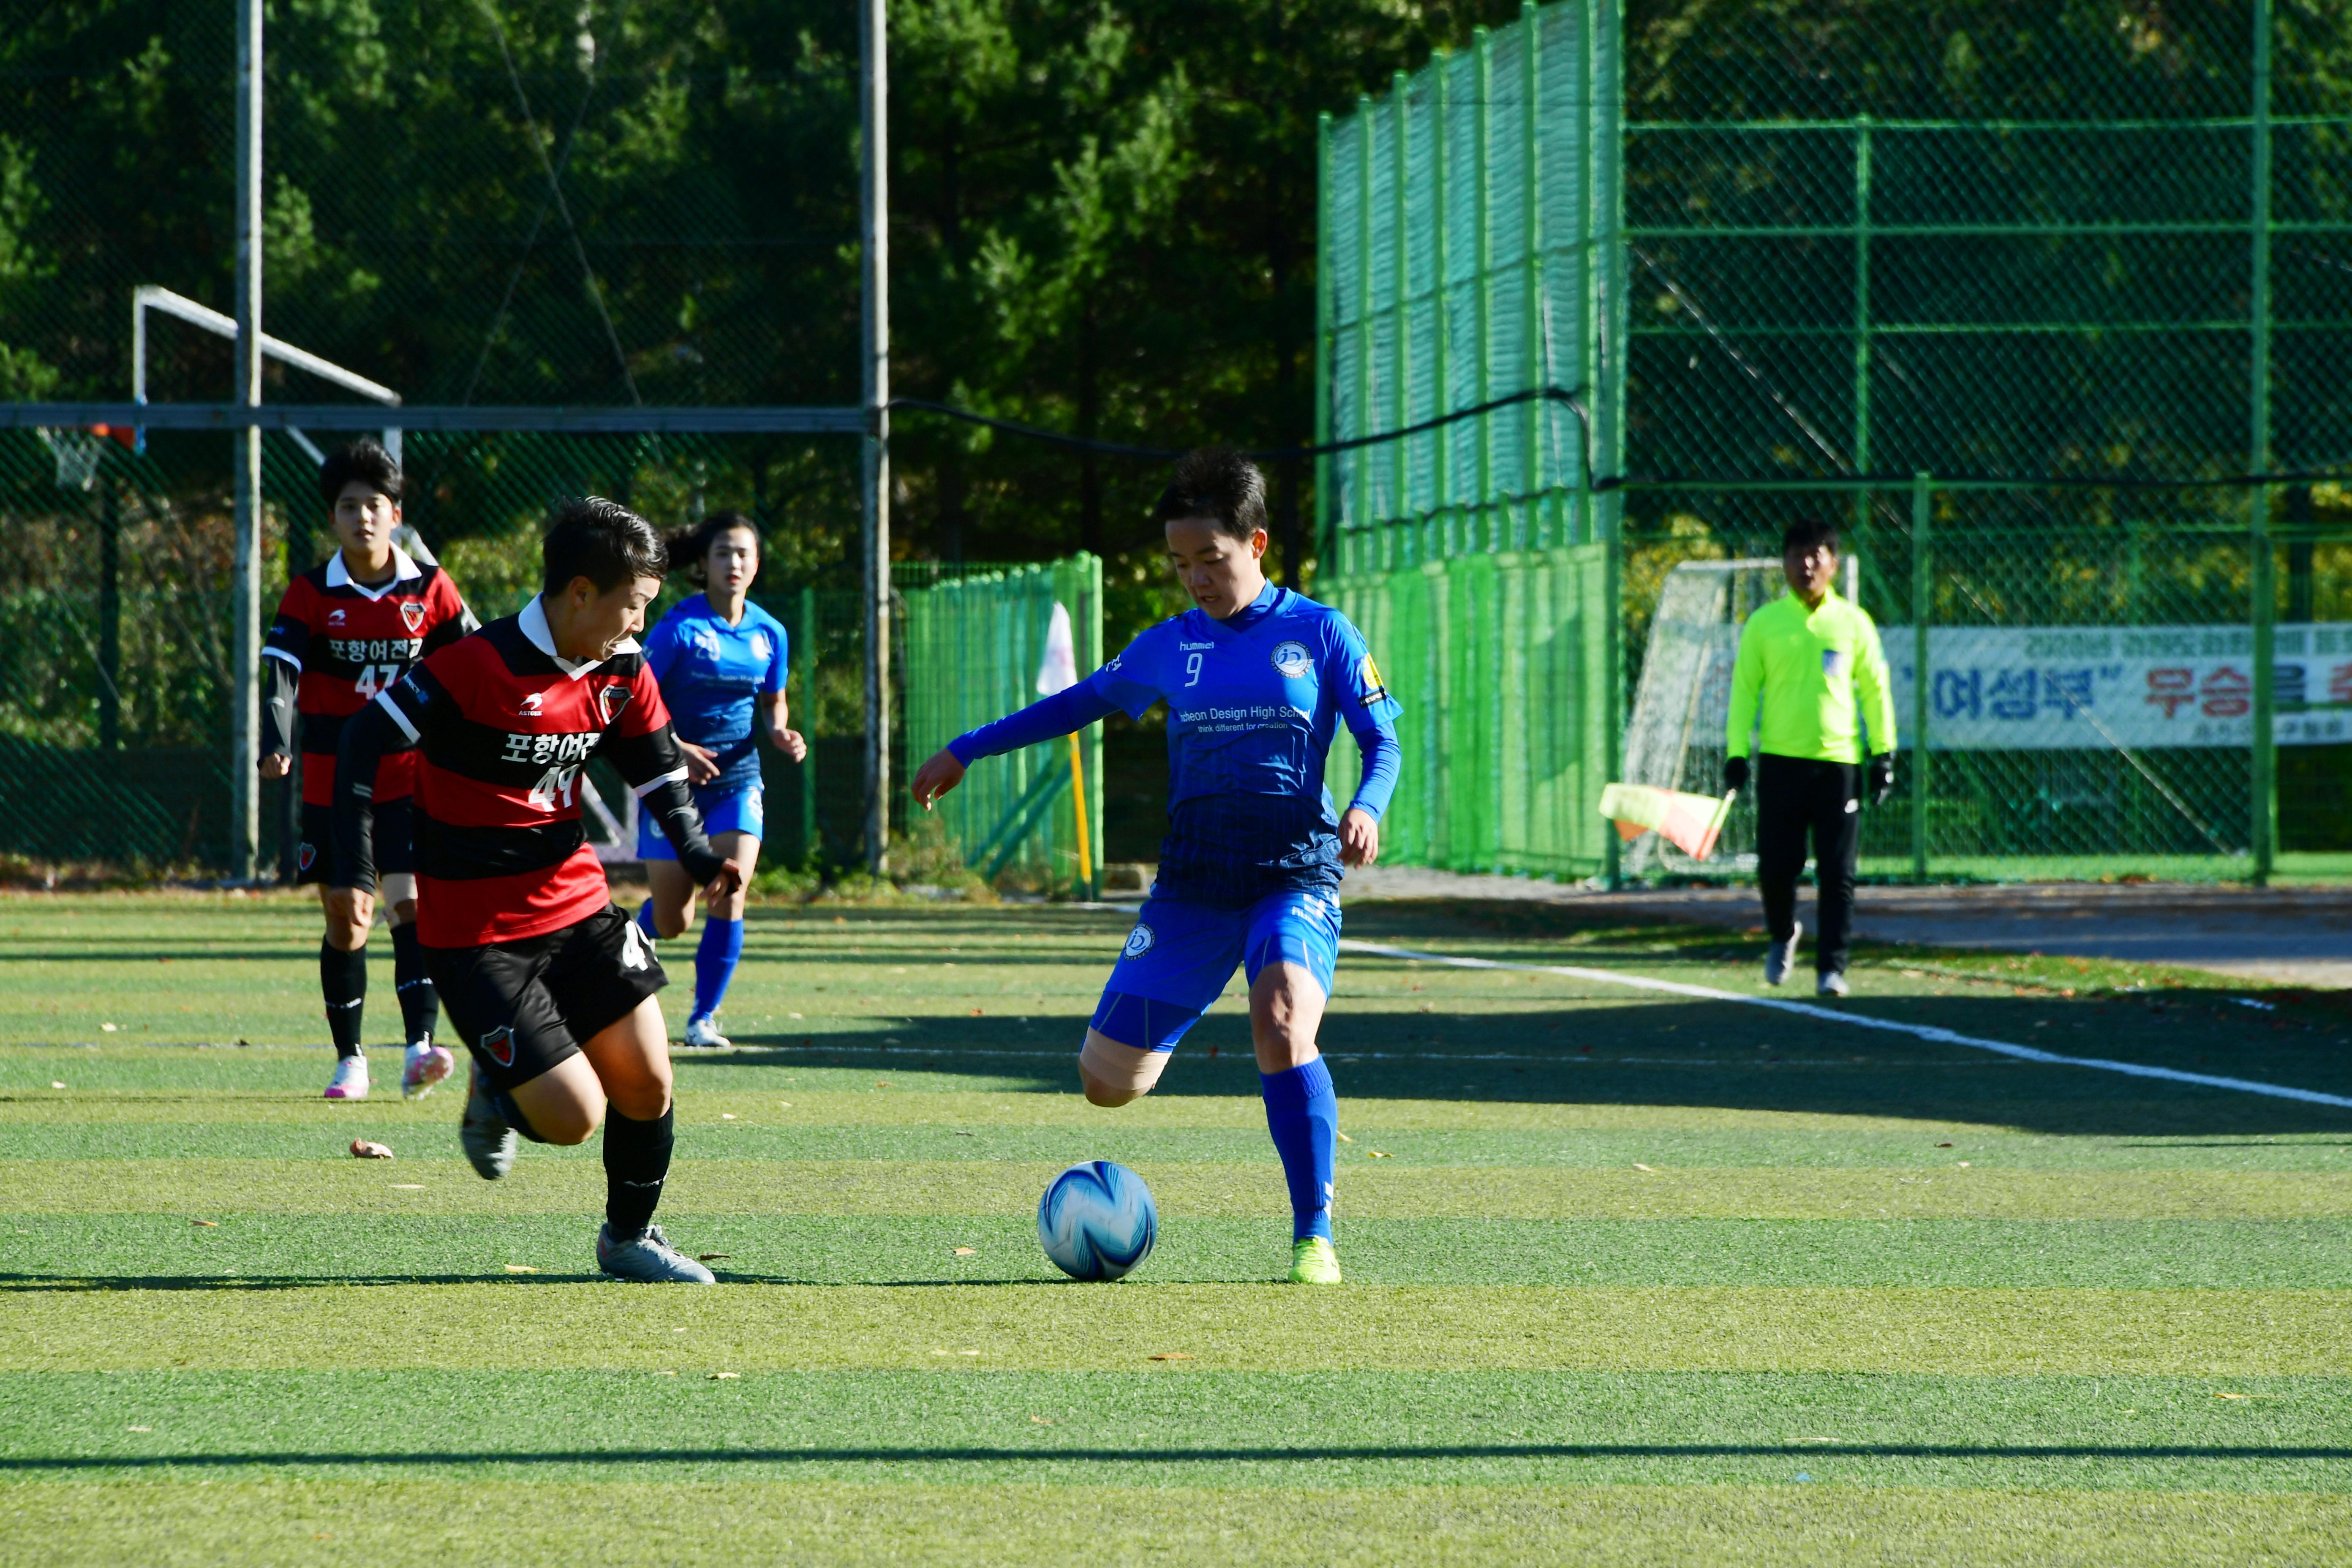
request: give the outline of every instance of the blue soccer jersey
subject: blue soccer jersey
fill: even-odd
[[[1277,889],[1332,891],[1340,879],[1338,816],[1323,780],[1330,745],[1343,722],[1365,747],[1369,766],[1357,803],[1378,818],[1394,784],[1393,739],[1386,730],[1402,710],[1387,689],[1360,635],[1340,612],[1271,584],[1246,609],[1222,622],[1196,608],[1150,628],[1076,689],[953,741],[950,749],[964,763],[1063,733],[1118,709],[1139,718],[1157,703],[1167,702],[1171,777],[1168,836],[1163,843],[1157,886],[1162,893],[1230,908],[1245,906]]]
[[[705,595],[695,595],[674,606],[646,638],[646,661],[657,681],[678,737],[713,751],[721,773],[700,790],[716,794],[756,787],[761,778],[756,733],[755,697],[785,689],[789,644],[783,626],[768,613],[747,602],[738,623],[730,626],[713,611]]]

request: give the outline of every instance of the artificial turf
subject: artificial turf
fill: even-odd
[[[712,1290],[619,1287],[595,1277],[588,1247],[603,1191],[596,1150],[528,1148],[509,1182],[482,1184],[456,1156],[453,1097],[322,1103],[314,907],[288,897],[183,894],[0,900],[0,1557],[9,1562],[793,1562],[2326,1563],[2352,1555],[2352,1110],[1990,1057],[1953,1046],[1568,978],[1349,956],[1323,1038],[1342,1098],[1339,1290],[1287,1289],[1285,1205],[1238,1007],[1212,1015],[1150,1100],[1107,1113],[1076,1098],[1069,1058],[1125,919],[1073,909],[759,909],[728,1019],[738,1050],[679,1058],[679,1154],[660,1219],[722,1276]],[[2352,1094],[2346,1011],[2331,999],[2131,965],[1864,948],[1852,1010],[2024,1045]],[[1657,975],[1751,994],[1759,944],[1708,931],[1598,926],[1568,909],[1361,905],[1349,933],[1444,953]],[[1084,1288],[1054,1277],[1029,1215],[1052,1171],[1092,1156],[1134,1164],[1161,1203],[1160,1248],[1131,1280]],[[395,1015],[379,952],[373,1035]],[[350,1159],[353,1136],[391,1144],[391,1163]]]

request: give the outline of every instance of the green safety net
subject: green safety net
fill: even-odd
[[[2352,400],[2337,370],[2352,345],[2352,95],[2330,63],[2352,57],[2341,16],[2270,6],[2128,25],[2063,2],[2027,7],[2003,30],[1916,8],[1724,10],[1700,30],[1611,0],[1565,0],[1477,39],[1329,125],[1324,141],[1319,382],[1326,439],[1374,435],[1535,386],[1573,390],[1577,403],[1529,403],[1323,460],[1321,591],[1342,604],[1383,604],[1475,556],[1494,562],[1478,647],[1435,616],[1400,616],[1374,650],[1396,670],[1459,668],[1471,689],[1513,690],[1549,626],[1501,630],[1555,552],[1593,544],[1610,557],[1571,614],[1608,621],[1606,690],[1544,715],[1605,773],[1712,793],[1723,761],[1720,680],[1740,614],[1772,593],[1780,530],[1808,513],[1836,520],[1903,681],[1897,797],[1865,820],[1864,868],[1894,876],[2235,876],[2352,869],[2352,801],[2336,784],[2352,754],[2352,659],[2331,574],[2352,541]],[[1459,868],[1737,871],[1753,846],[1744,805],[1708,868],[1541,826],[1517,848],[1510,813],[1542,792],[1533,767],[1501,746],[1422,774],[1433,831],[1402,835],[1401,857]]]

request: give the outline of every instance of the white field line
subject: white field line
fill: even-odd
[[[1908,1035],[1924,1040],[1981,1050],[2023,1061],[2085,1068],[2337,1107],[2352,1108],[2352,1099],[2298,1088],[2109,1059],[2074,1057],[1961,1034],[1943,1028],[1905,1023],[1801,1003],[1756,996],[1682,983],[1576,966],[1522,963],[1442,954],[1343,938],[1339,946],[1349,952],[1465,968],[1553,974],[1595,984],[1616,985],[1696,999],[1739,1004],[1842,1025]]]

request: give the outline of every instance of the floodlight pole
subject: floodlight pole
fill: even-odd
[[[865,657],[865,838],[867,869],[878,876],[887,871],[890,774],[891,706],[889,697],[891,606],[888,457],[888,350],[887,123],[887,0],[861,0],[861,126],[863,247],[863,401],[870,424],[862,447]]]
[[[256,873],[259,821],[258,795],[260,590],[263,524],[262,434],[257,425],[247,423],[234,432],[235,556],[232,574],[231,816],[227,843],[229,870],[237,882],[250,881]],[[234,401],[247,409],[257,408],[262,399],[262,179],[264,0],[237,0],[236,154],[236,243],[235,269],[236,366]]]

